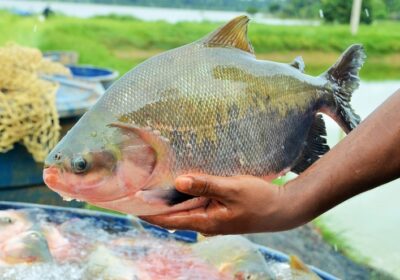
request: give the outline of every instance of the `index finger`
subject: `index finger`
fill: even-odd
[[[201,174],[197,174],[195,175],[187,175],[179,176],[175,181],[175,185],[177,190],[181,192],[195,196],[198,196],[212,198],[219,200],[224,200],[230,196],[235,195],[234,192],[237,181],[232,177],[223,177]]]

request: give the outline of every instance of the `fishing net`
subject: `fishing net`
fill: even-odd
[[[62,75],[70,75],[69,70],[60,64],[44,59],[40,51],[33,48],[24,47],[13,44],[9,44],[0,48],[0,152],[6,152],[12,149],[14,144],[20,141],[32,155],[35,161],[42,162],[58,140],[60,132],[60,127],[55,102],[55,95],[58,87],[57,83],[47,81],[41,78],[41,75],[59,74]]]

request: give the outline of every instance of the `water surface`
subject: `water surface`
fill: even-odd
[[[151,21],[162,20],[173,23],[184,21],[212,21],[225,22],[237,16],[244,14],[244,12],[203,10],[183,9],[149,7],[110,5],[79,3],[69,3],[37,1],[26,1],[0,0],[0,8],[16,9],[38,13],[42,12],[44,8],[48,5],[55,11],[69,16],[73,16],[85,18],[100,15],[106,15],[113,14],[133,16],[142,20]],[[256,22],[273,25],[318,25],[320,21],[310,20],[282,19],[270,18],[265,18],[260,14],[252,17]]]

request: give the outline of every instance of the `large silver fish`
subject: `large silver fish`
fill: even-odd
[[[326,131],[320,112],[328,114],[348,133],[361,121],[350,106],[351,94],[359,85],[358,72],[363,63],[365,56],[362,45],[351,45],[333,66],[320,76],[314,77],[303,73],[304,64],[301,58],[296,58],[291,64],[257,60],[247,36],[248,17],[241,15],[204,38],[179,48],[171,50],[151,58],[134,68],[113,85],[97,103],[80,120],[47,157],[43,178],[49,187],[65,197],[75,198],[103,207],[127,213],[145,215],[164,213],[197,207],[203,203],[205,199],[189,197],[176,191],[173,185],[175,176],[189,172],[203,172],[216,175],[250,174],[271,179],[290,170],[299,173],[307,168],[329,149],[324,138]]]

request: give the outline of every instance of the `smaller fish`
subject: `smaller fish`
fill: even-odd
[[[143,280],[152,280],[145,272],[139,270],[134,262],[119,257],[114,255],[113,251],[101,245],[94,250],[88,258],[87,263],[85,269],[83,280],[99,279],[112,280],[134,280],[138,279]]]
[[[7,265],[20,264],[24,263],[29,264],[41,262],[51,262],[52,258],[47,242],[43,234],[37,231],[27,231],[19,234],[9,239],[1,244],[0,249],[0,264]]]
[[[237,235],[230,235],[226,236],[218,236],[206,239],[196,244],[193,244],[192,247],[194,254],[204,259],[209,263],[215,266],[219,271],[228,275],[236,280],[246,280],[244,279],[259,280],[274,279],[274,275],[268,266],[263,255],[261,254],[256,245],[244,237]]]
[[[0,244],[10,238],[30,229],[33,225],[29,218],[27,214],[21,211],[13,210],[4,210],[0,212]]]
[[[45,236],[48,243],[49,249],[52,255],[56,261],[61,263],[75,260],[76,261],[80,261],[82,253],[69,239],[65,237],[59,228],[53,225],[47,225],[43,227],[43,232]]]

